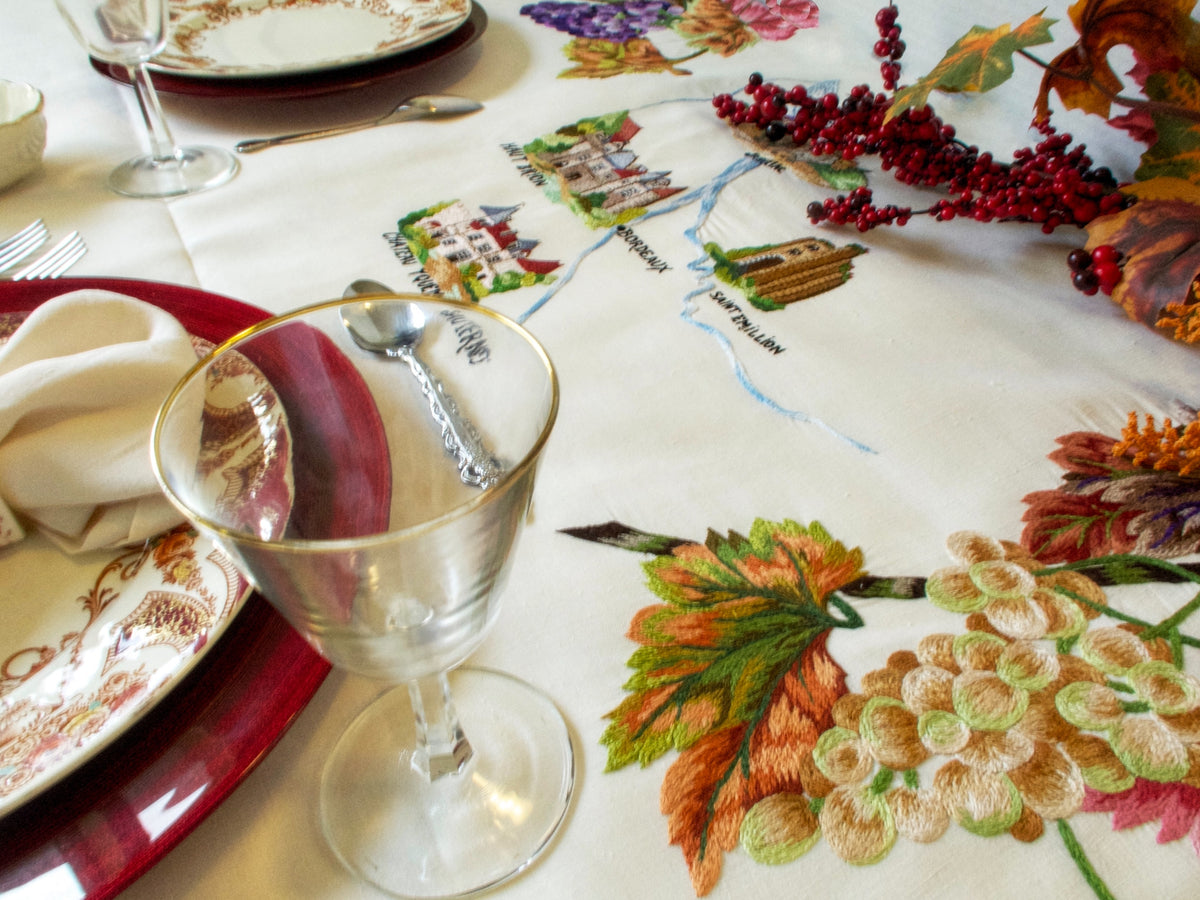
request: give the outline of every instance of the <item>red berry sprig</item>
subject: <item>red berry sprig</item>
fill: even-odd
[[[954,127],[938,118],[931,107],[908,108],[890,119],[886,118],[893,99],[864,85],[855,86],[841,102],[834,93],[811,96],[802,85],[785,90],[753,73],[745,87],[748,102],[723,93],[712,100],[718,116],[737,126],[759,127],[770,142],[788,138],[817,156],[836,156],[849,162],[862,155],[878,155],[881,168],[905,184],[943,188],[947,195],[920,212],[892,204],[876,206],[871,188],[858,187],[848,194],[809,203],[806,212],[812,223],[851,224],[863,232],[882,225],[904,225],[915,215],[928,215],[941,222],[964,216],[980,222],[1017,221],[1037,223],[1046,234],[1065,224],[1083,227],[1097,217],[1124,209],[1132,202],[1122,194],[1108,168],[1093,167],[1083,145],[1073,146],[1070,134],[1058,134],[1047,120],[1036,125],[1043,138],[1032,148],[1018,149],[1007,164],[957,139]],[[1074,286],[1086,294],[1111,293],[1122,278],[1123,255],[1115,248],[1105,244],[1091,251],[1076,249],[1067,257]],[[875,21],[880,37],[874,46],[885,90],[896,90],[905,48],[894,2],[876,12]]]
[[[1116,248],[1111,245],[1101,245],[1096,247],[1089,253],[1086,249],[1080,248],[1073,250],[1068,254],[1067,261],[1072,274],[1072,283],[1078,290],[1091,297],[1099,291],[1109,296],[1122,278],[1123,254]]]
[[[1094,168],[1082,145],[1074,146],[1070,134],[1059,135],[1049,123],[1038,125],[1043,137],[1034,148],[1018,149],[1006,164],[957,139],[955,129],[940,119],[929,106],[908,109],[885,121],[891,98],[864,85],[855,86],[842,101],[833,92],[812,97],[802,85],[785,90],[754,73],[745,87],[747,102],[724,93],[712,99],[717,115],[736,125],[748,124],[760,128],[770,142],[788,137],[817,156],[836,156],[848,161],[864,155],[877,155],[881,167],[905,184],[942,188],[947,195],[919,213],[904,207],[875,205],[869,188],[807,207],[812,222],[851,223],[863,231],[885,224],[904,224],[914,215],[927,214],[942,222],[964,216],[980,221],[1021,221],[1039,224],[1046,234],[1065,224],[1083,226],[1096,217],[1123,208],[1127,203],[1107,169]]]
[[[884,88],[890,91],[896,89],[901,71],[899,62],[906,48],[905,42],[900,39],[901,27],[897,22],[898,8],[892,3],[876,12],[875,21],[880,37],[874,46],[874,54],[883,60],[880,69]]]

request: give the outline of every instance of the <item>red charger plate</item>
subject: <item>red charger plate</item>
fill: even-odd
[[[192,77],[176,75],[156,70],[151,74],[154,85],[158,91],[197,96],[258,99],[309,97],[362,87],[409,74],[431,63],[439,61],[466,49],[482,35],[488,24],[487,14],[479,4],[475,3],[466,21],[454,31],[426,45],[382,59],[302,75],[247,77]],[[94,69],[113,80],[125,84],[131,83],[125,66],[108,63],[92,58],[91,63]]]
[[[205,658],[167,697],[93,759],[0,820],[0,895],[43,878],[74,878],[88,899],[113,897],[153,865],[191,831],[256,767],[307,704],[331,668],[261,597],[254,593]],[[218,343],[269,315],[265,310],[193,288],[127,279],[66,278],[53,281],[0,283],[0,311],[28,311],[50,297],[84,287],[111,290],[155,304],[173,314],[192,334]],[[145,810],[157,811],[158,833],[152,835],[138,817]]]

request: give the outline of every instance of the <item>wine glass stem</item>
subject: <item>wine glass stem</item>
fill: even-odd
[[[416,746],[411,765],[429,781],[460,773],[472,759],[473,751],[458,721],[446,672],[410,681],[408,686],[416,724]]]
[[[151,82],[149,72],[145,63],[127,67],[131,83],[134,85],[140,108],[150,139],[152,157],[157,161],[165,162],[176,161],[178,157],[178,151],[162,111],[157,94]]]

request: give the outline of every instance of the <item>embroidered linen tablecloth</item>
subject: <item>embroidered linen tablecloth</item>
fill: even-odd
[[[1087,238],[1078,228],[914,216],[905,225],[859,230],[809,220],[808,206],[868,185],[886,202],[923,209],[943,195],[897,183],[872,155],[835,161],[718,117],[713,97],[744,94],[749,78],[844,98],[860,82],[880,90],[876,5],[825,0],[634,0],[486,3],[488,30],[472,49],[394,81],[343,94],[295,99],[165,96],[180,137],[218,143],[380,114],[405,95],[433,89],[478,97],[485,110],[450,122],[416,122],[248,155],[233,183],[186,199],[149,205],[67,190],[105,169],[68,163],[124,127],[137,140],[130,99],[68,51],[50,10],[10,12],[59,44],[55,71],[26,55],[8,76],[50,82],[48,175],[0,201],[0,225],[56,201],[113,252],[90,254],[86,272],[183,280],[278,311],[339,295],[353,278],[370,277],[399,290],[451,293],[518,318],[545,344],[562,377],[562,406],[497,626],[473,662],[510,671],[550,691],[573,727],[579,777],[572,812],[550,852],[498,897],[1188,897],[1200,894],[1200,680],[1194,419],[1200,362],[1193,348],[1133,319],[1106,295],[1075,290],[1065,258]],[[127,892],[129,897],[371,897],[328,857],[312,812],[320,766],[335,737],[378,687],[335,674],[272,755],[207,822]],[[1042,138],[1028,128],[1042,70],[1017,54],[1012,80],[992,93],[929,98],[962,139],[1005,158]],[[904,73],[925,74],[971,26],[1017,25],[1037,8],[903,2]],[[1055,108],[1054,119],[1120,180],[1131,178],[1143,147],[1097,117]],[[1077,39],[1066,3],[1051,3],[1044,61]],[[148,216],[167,216],[174,235],[162,250],[133,248]],[[109,115],[87,131],[66,112],[101,97]]]

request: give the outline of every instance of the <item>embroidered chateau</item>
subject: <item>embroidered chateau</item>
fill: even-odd
[[[489,290],[493,289],[496,278],[504,273],[525,274],[547,274],[559,266],[560,262],[531,259],[530,254],[539,242],[519,238],[508,222],[520,206],[501,207],[481,206],[476,213],[460,201],[456,201],[413,223],[437,242],[437,254],[463,271],[473,263],[479,265],[475,278]]]
[[[671,187],[668,172],[652,172],[638,163],[636,154],[628,149],[628,141],[641,129],[632,119],[626,118],[618,130],[611,135],[600,132],[586,133],[569,148],[558,152],[537,154],[540,160],[554,169],[567,191],[577,196],[589,198],[592,208],[599,208],[611,213],[647,206],[680,192],[683,188]],[[598,194],[603,198],[599,202],[595,199]]]

